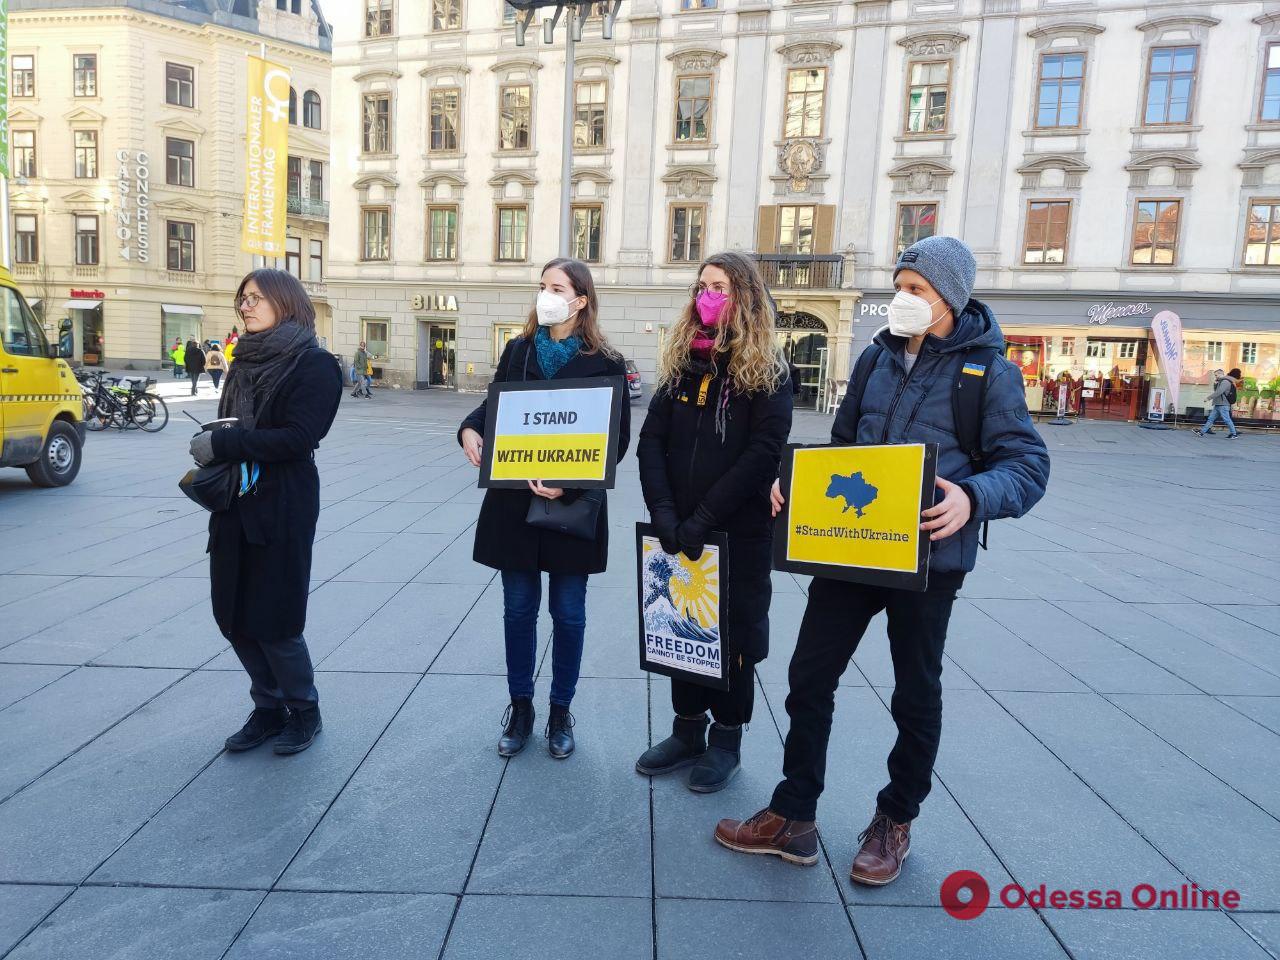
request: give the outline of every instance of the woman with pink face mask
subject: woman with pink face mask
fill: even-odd
[[[787,365],[775,343],[772,305],[754,262],[741,254],[729,252],[711,256],[701,265],[687,305],[669,332],[659,362],[657,384],[637,447],[643,495],[666,552],[698,560],[712,531],[727,533],[726,578],[722,625],[730,690],[724,691],[672,679],[673,735],[649,749],[636,762],[638,773],[656,776],[691,766],[688,787],[705,794],[725,788],[739,769],[743,727],[752,717],[755,664],[767,657],[772,545],[770,492],[791,427],[792,394]]]

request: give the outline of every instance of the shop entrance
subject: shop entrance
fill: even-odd
[[[796,405],[816,408],[823,393],[823,385],[828,363],[828,337],[825,323],[811,314],[799,311],[791,313],[778,312],[775,323],[776,339],[787,361],[792,365],[799,387],[795,400]]]
[[[1090,418],[1114,420],[1133,420],[1142,418],[1147,386],[1149,342],[1143,332],[1116,332],[1108,337],[1082,332],[1055,335],[1006,334],[1006,357],[1022,372],[1029,410],[1048,412],[1056,410],[1059,386],[1068,386],[1068,413]]]
[[[428,320],[418,320],[418,345],[415,388],[422,389],[434,387],[452,389],[456,387],[456,324],[451,322]]]
[[[63,304],[69,315],[59,322],[58,338],[61,351],[69,347],[75,360],[89,366],[102,365],[105,361],[105,339],[102,303],[90,300],[70,300]]]

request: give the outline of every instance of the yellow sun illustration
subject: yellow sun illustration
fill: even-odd
[[[669,583],[671,599],[678,613],[695,621],[704,628],[712,628],[718,626],[719,584],[718,571],[714,554],[707,549],[698,561],[692,561],[682,554],[676,555],[677,564]]]

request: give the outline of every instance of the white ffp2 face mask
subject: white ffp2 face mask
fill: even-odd
[[[920,336],[927,332],[934,322],[932,315],[932,307],[942,299],[931,302],[905,291],[898,291],[888,308],[889,328],[891,333],[897,336],[906,337]]]
[[[541,290],[538,295],[536,302],[536,310],[538,322],[541,326],[556,326],[568,320],[571,314],[568,302],[558,295],[547,290]]]

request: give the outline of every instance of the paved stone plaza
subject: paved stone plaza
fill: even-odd
[[[851,886],[846,873],[885,773],[892,674],[881,617],[841,684],[827,791],[819,808],[824,857],[810,870],[727,852],[711,840],[717,817],[748,815],[765,804],[780,772],[787,662],[804,604],[805,579],[775,573],[772,656],[758,668],[759,696],[739,778],[720,795],[692,795],[677,777],[650,782],[632,769],[637,754],[670,731],[667,684],[637,670],[632,524],[644,516],[633,456],[626,458],[612,502],[612,566],[590,586],[584,672],[575,706],[579,750],[568,762],[550,760],[540,736],[523,755],[505,762],[494,753],[505,702],[500,583],[469,559],[479,492],[453,435],[473,396],[377,393],[374,401],[347,399],[320,456],[323,500],[308,629],[326,724],[314,748],[288,760],[263,749],[232,757],[220,745],[248,713],[247,681],[210,618],[202,514],[178,493],[190,431],[180,409],[211,417],[211,399],[178,404],[164,433],[90,435],[81,477],[67,490],[35,490],[19,470],[0,474],[0,956],[20,960],[434,958],[983,958],[1259,958],[1280,956],[1280,597],[1276,584],[1280,438],[1250,435],[1231,443],[1110,423],[1043,428],[1054,456],[1049,496],[1027,520],[999,523],[953,614],[945,674],[946,724],[932,793],[914,829],[913,853],[899,882],[879,890]],[[1000,907],[997,892],[1008,883],[1069,889],[1201,886],[1240,891],[1240,911],[1040,910]],[[939,907],[939,883],[960,868],[983,874],[994,904],[976,921],[956,921]],[[797,416],[796,438],[822,440],[830,418]],[[542,730],[549,664],[544,656],[537,703]]]

